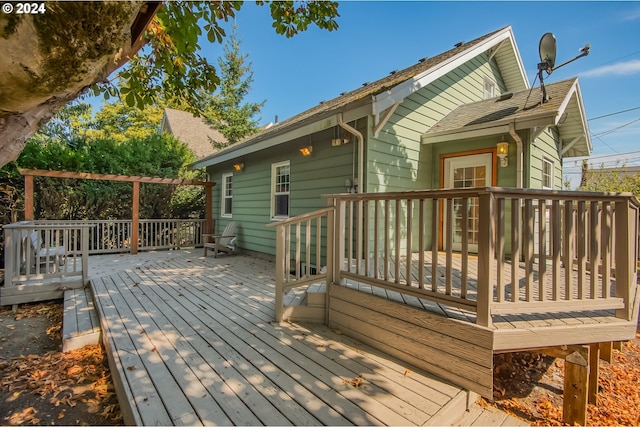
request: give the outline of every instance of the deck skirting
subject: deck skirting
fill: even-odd
[[[442,316],[360,291],[333,284],[330,288],[329,326],[380,350],[462,387],[485,396],[492,396],[493,380],[493,359],[492,344],[493,332],[489,329]]]

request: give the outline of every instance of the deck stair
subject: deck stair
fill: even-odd
[[[62,327],[62,346],[63,352],[69,351],[80,348],[86,345],[99,343],[101,331],[98,315],[94,305],[93,293],[90,287],[79,289],[71,289],[64,291],[64,307]]]

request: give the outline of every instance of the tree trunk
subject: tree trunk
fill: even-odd
[[[108,2],[44,2],[46,10],[38,14],[0,14],[0,118],[0,167],[17,159],[27,140],[62,107],[79,96],[93,84],[105,81],[108,75],[125,62],[126,58],[136,53],[141,44],[137,43],[135,47],[132,38],[132,27],[139,15],[147,11],[147,2],[141,1],[125,2],[112,1]]]

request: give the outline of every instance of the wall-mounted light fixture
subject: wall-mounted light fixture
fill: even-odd
[[[237,171],[243,171],[244,169],[244,163],[235,163],[233,166],[234,170]]]
[[[309,145],[299,149],[300,153],[304,156],[308,156],[312,154],[313,148],[311,145]]]
[[[508,165],[508,148],[509,144],[505,141],[504,140],[504,136],[503,136],[501,141],[497,143],[497,155],[500,160],[500,166],[503,167],[507,167]]]

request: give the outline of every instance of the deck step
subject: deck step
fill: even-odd
[[[71,289],[64,291],[64,310],[62,326],[62,342],[63,352],[69,351],[80,348],[86,345],[99,343],[101,330],[98,315],[94,305],[93,293],[91,288],[83,288],[79,289]]]

